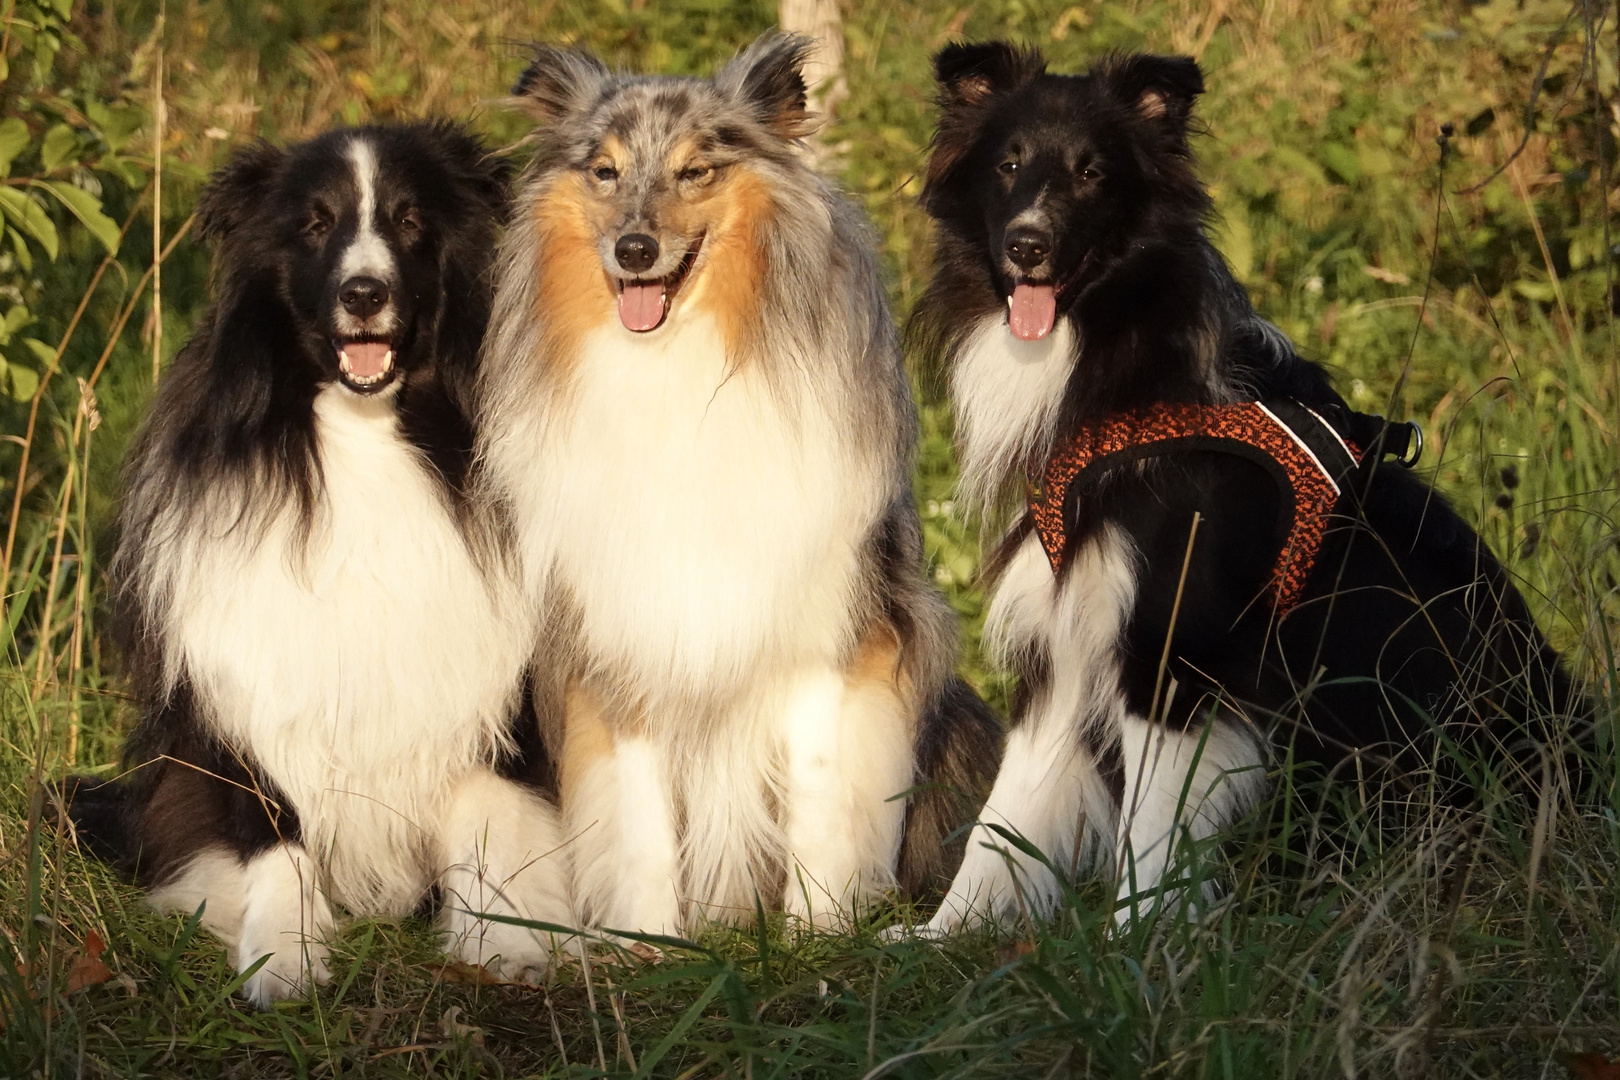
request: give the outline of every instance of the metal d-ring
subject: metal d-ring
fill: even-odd
[[[1408,469],[1415,467],[1422,453],[1424,443],[1422,429],[1415,421],[1405,421],[1402,425],[1410,430],[1411,434],[1408,453],[1397,459],[1402,466]]]

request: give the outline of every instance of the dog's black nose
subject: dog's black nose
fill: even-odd
[[[640,273],[646,271],[656,262],[659,255],[659,245],[655,238],[640,232],[622,236],[615,244],[615,256],[622,269],[632,273]]]
[[[1006,235],[1004,248],[1007,256],[1015,265],[1025,270],[1031,270],[1043,263],[1051,251],[1051,238],[1047,233],[1031,228],[1017,228]]]
[[[356,276],[343,282],[339,290],[339,299],[346,311],[361,319],[369,318],[379,312],[387,303],[390,295],[387,285],[381,281],[370,277]]]

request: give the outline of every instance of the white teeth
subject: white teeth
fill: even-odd
[[[1009,294],[1006,299],[1007,305],[1011,310],[1013,303],[1013,297]]]
[[[340,370],[352,384],[359,386],[369,386],[382,381],[391,371],[394,360],[394,354],[391,349],[386,352],[382,362],[381,370],[371,376],[360,376],[353,374],[352,365],[347,351],[339,349]]]

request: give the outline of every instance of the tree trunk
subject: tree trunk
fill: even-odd
[[[830,120],[837,105],[848,93],[842,70],[844,43],[838,0],[780,0],[779,19],[782,30],[816,39],[804,67],[810,109],[821,114],[824,126]]]

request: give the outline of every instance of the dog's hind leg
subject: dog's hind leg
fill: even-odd
[[[787,763],[785,792],[787,837],[790,859],[784,906],[788,913],[818,927],[836,926],[842,918],[852,918],[860,902],[893,884],[905,816],[904,794],[913,784],[913,741],[917,707],[909,680],[900,669],[898,639],[886,625],[870,630],[843,671],[805,671],[790,689],[783,718]]]
[[[1202,841],[1252,806],[1266,785],[1261,747],[1239,720],[1216,717],[1200,727],[1184,729],[1127,715],[1120,724],[1124,793],[1117,834],[1115,858],[1119,881],[1115,919],[1123,925],[1137,912],[1158,903],[1164,879],[1183,840]],[[1174,902],[1174,890],[1163,897]]]
[[[536,983],[550,962],[553,945],[550,932],[478,917],[489,914],[567,926],[573,919],[567,891],[567,859],[558,812],[535,790],[481,769],[456,783],[438,839],[446,866],[439,878],[443,892],[440,920],[446,951],[467,962],[486,966],[507,980]]]
[[[919,931],[925,936],[939,936],[979,922],[1048,914],[1061,895],[1053,869],[1068,874],[1080,869],[1077,863],[1089,861],[1098,835],[1108,829],[1113,818],[1113,804],[1097,763],[1080,730],[1069,717],[1037,709],[1009,734],[1001,766],[989,799],[970,834],[963,862],[933,918]],[[1050,867],[1022,851],[992,826],[1023,839],[1045,855]]]

